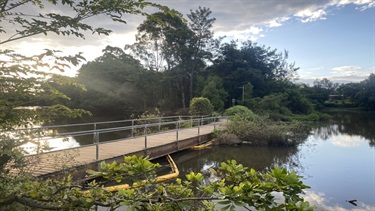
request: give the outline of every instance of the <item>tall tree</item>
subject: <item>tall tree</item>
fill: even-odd
[[[210,18],[212,11],[208,8],[203,7],[199,7],[196,11],[190,10],[190,14],[187,15],[190,21],[189,24],[190,28],[193,32],[193,36],[190,42],[190,50],[192,54],[191,59],[191,63],[189,66],[190,72],[189,77],[190,75],[189,94],[189,100],[193,99],[193,83],[196,74],[198,70],[204,67],[205,61],[212,59],[212,53],[214,50],[213,48],[217,47],[217,43],[213,38],[213,33],[212,28],[214,23],[216,19],[214,18]]]
[[[137,43],[126,47],[131,48],[134,55],[141,59],[151,70],[160,71],[165,71],[165,79],[170,88],[179,92],[181,105],[184,109],[186,106],[186,96],[188,75],[186,71],[186,62],[190,56],[189,45],[189,41],[193,33],[182,19],[182,14],[175,11],[173,16],[169,14],[159,12],[151,15],[138,27],[138,33],[136,36]],[[175,92],[171,90],[169,93]]]
[[[163,70],[170,70],[180,63],[184,59],[184,55],[187,51],[188,44],[188,40],[191,36],[191,31],[183,20],[181,13],[174,11],[174,15],[159,12],[151,15],[138,27],[138,33],[136,36],[136,44],[127,47],[132,49],[134,54],[138,57],[143,60],[149,65],[150,69],[158,71]]]

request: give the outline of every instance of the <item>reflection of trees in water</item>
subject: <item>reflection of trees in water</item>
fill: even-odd
[[[313,134],[326,141],[331,135],[346,134],[351,136],[356,135],[361,136],[368,140],[370,146],[375,147],[375,112],[336,112],[331,114],[333,118],[333,123],[321,125],[317,127],[313,130]]]
[[[315,138],[319,138],[323,140],[327,140],[329,137],[339,135],[338,125],[334,124],[329,125],[329,124],[325,125],[322,125],[315,128],[312,132]]]
[[[176,153],[173,157],[177,164],[182,177],[184,175],[191,171],[198,172],[203,172],[210,176],[209,168],[217,168],[221,162],[234,159],[239,163],[249,168],[253,168],[258,171],[264,171],[275,166],[287,167],[288,169],[298,171],[303,169],[298,156],[298,147],[268,147],[266,146],[258,147],[242,145],[238,147],[228,146],[217,146],[213,148],[200,151],[190,151],[188,150],[180,153]]]

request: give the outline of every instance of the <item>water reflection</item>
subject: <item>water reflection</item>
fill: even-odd
[[[304,198],[312,204],[316,205],[316,210],[333,211],[369,211],[374,210],[374,206],[365,203],[360,201],[356,201],[357,206],[353,205],[348,202],[346,206],[344,206],[336,204],[332,204],[325,194],[321,192],[307,191],[305,191],[305,195]]]
[[[340,134],[344,134],[350,136],[359,136],[367,140],[371,147],[375,147],[375,112],[363,112],[347,111],[345,112],[331,112],[330,114],[332,115],[334,124],[330,123],[323,124],[316,128],[313,133],[321,138],[321,139],[326,140],[332,136],[336,136]]]
[[[341,210],[343,211],[354,210],[360,211],[375,210],[375,113],[345,112],[347,113],[332,113],[333,117],[333,122],[316,125],[309,136],[304,143],[297,147],[253,147],[244,145],[236,147],[221,146],[201,151],[187,151],[175,154],[174,158],[183,176],[190,171],[203,172],[210,178],[205,182],[209,182],[214,179],[210,173],[208,168],[215,168],[222,162],[227,160],[234,159],[243,165],[263,172],[274,166],[282,166],[295,171],[304,177],[304,183],[312,187],[306,194],[306,199],[316,205],[318,210]],[[358,200],[357,207],[345,201],[354,199]]]
[[[302,167],[300,164],[298,154],[298,147],[255,147],[244,145],[236,147],[218,146],[210,149],[206,149],[199,151],[185,151],[175,154],[174,158],[179,165],[180,163],[179,169],[182,174],[185,174],[191,171],[204,171],[210,168],[217,168],[220,163],[228,160],[235,159],[245,166],[260,171],[264,171],[275,166],[284,166],[290,169],[301,169]]]

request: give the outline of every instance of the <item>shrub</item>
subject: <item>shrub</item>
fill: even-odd
[[[236,135],[243,141],[249,144],[254,145],[295,145],[306,139],[310,129],[303,124],[299,123],[290,123],[274,122],[264,118],[257,117],[251,121],[243,119],[235,118],[227,124],[227,133],[232,133]]]
[[[203,97],[196,97],[191,100],[189,108],[190,111],[189,111],[191,115],[208,115],[212,114],[213,110],[213,106],[212,105],[208,99]]]
[[[246,107],[241,105],[237,105],[232,107],[231,107],[225,110],[224,115],[227,116],[233,116],[237,114],[243,115],[244,114],[250,113],[251,112],[252,114],[252,111]]]

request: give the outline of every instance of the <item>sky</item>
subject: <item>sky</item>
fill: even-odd
[[[287,50],[289,54],[288,62],[294,62],[298,69],[299,78],[298,82],[311,84],[315,79],[326,78],[338,83],[358,82],[367,78],[371,73],[375,73],[375,0],[369,0],[149,0],[167,6],[180,12],[186,16],[192,10],[196,10],[199,6],[210,8],[213,17],[217,19],[213,26],[214,36],[226,36],[225,41],[235,40],[242,41],[250,40],[259,44],[281,51]],[[88,20],[92,24],[108,27],[114,31],[110,36],[100,36],[88,34],[84,40],[78,38],[53,35],[32,37],[0,46],[4,48],[14,49],[26,54],[30,54],[46,48],[53,49],[58,49],[71,54],[82,52],[85,58],[90,61],[102,55],[102,51],[107,45],[116,46],[122,48],[127,44],[131,44],[135,41],[136,27],[146,18],[141,16],[126,15],[127,25],[116,24],[102,17]],[[65,72],[71,76],[75,76],[77,67]],[[47,5],[45,10],[57,9]]]

